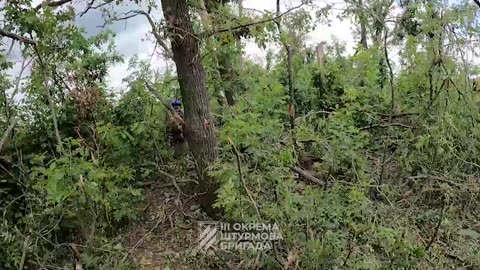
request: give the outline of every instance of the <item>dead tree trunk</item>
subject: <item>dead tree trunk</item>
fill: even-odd
[[[216,191],[218,186],[212,178],[207,175],[208,166],[217,158],[217,142],[210,110],[204,67],[201,62],[201,58],[198,38],[194,32],[192,22],[190,18],[188,0],[161,0],[162,6],[172,44],[173,59],[176,65],[182,98],[184,104],[185,128],[185,136],[197,165],[199,177],[199,184],[196,192],[205,194],[200,196],[200,203],[209,215],[216,214],[217,211],[213,209],[212,205],[216,199]]]
[[[325,58],[324,45],[327,44],[323,41],[319,43],[316,48],[317,57],[317,61],[320,67],[323,67],[325,62]]]

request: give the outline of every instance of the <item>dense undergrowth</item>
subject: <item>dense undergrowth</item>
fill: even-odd
[[[216,206],[224,210],[223,220],[246,222],[271,222],[279,225],[283,239],[273,250],[196,254],[193,247],[184,251],[165,267],[175,268],[182,264],[208,269],[215,262],[216,268],[238,267],[251,261],[248,268],[275,269],[480,269],[480,223],[479,96],[467,78],[476,67],[459,60],[457,46],[448,51],[444,45],[447,41],[459,46],[467,42],[446,26],[456,26],[460,35],[478,35],[473,8],[464,2],[448,7],[436,2],[411,16],[425,22],[415,34],[405,24],[387,40],[400,49],[400,61],[393,63],[384,44],[377,41],[368,48],[360,48],[351,56],[340,43],[329,44],[324,65],[318,65],[313,48],[297,49],[289,63],[293,71],[296,110],[295,129],[291,129],[289,121],[288,60],[283,50],[270,54],[266,67],[242,58],[239,43],[213,40],[202,45],[220,152],[209,173],[220,185]],[[112,94],[104,80],[110,66],[122,60],[116,52],[109,32],[86,38],[80,28],[66,23],[74,19],[72,10],[54,13],[52,8],[39,15],[30,13],[19,19],[19,10],[11,5],[6,14],[13,28],[30,27],[46,35],[35,51],[24,50],[25,57],[34,59],[31,73],[19,87],[7,72],[12,66],[3,51],[0,56],[2,103],[1,127],[5,130],[14,122],[11,133],[7,132],[1,146],[0,211],[0,269],[74,269],[77,262],[85,269],[139,269],[127,255],[131,250],[122,237],[132,224],[144,221],[145,187],[163,177],[195,181],[195,166],[190,156],[175,156],[167,140],[166,123],[167,112],[158,97],[179,95],[178,82],[173,74],[153,72],[147,62],[131,59],[129,75],[124,78],[129,90],[122,94]],[[274,25],[267,24],[252,35],[260,43],[267,41],[295,45],[310,28],[306,26],[286,37],[277,37]],[[312,184],[291,170],[298,165],[309,171],[325,185]],[[237,58],[230,68],[230,77],[219,71],[224,54]],[[219,89],[234,89],[235,105],[225,106]],[[22,103],[9,103],[8,89],[24,93]],[[298,26],[298,17],[308,16],[300,12],[283,23]],[[441,10],[446,14],[441,21],[432,17],[432,10]],[[69,50],[54,50],[59,43]],[[146,82],[154,86],[153,96]],[[403,15],[401,20],[414,20]],[[214,50],[221,45],[225,51]]]

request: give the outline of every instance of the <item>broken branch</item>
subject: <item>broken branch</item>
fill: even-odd
[[[326,184],[325,182],[312,175],[311,173],[300,168],[296,166],[291,168],[293,169],[292,170],[296,172],[303,178],[313,183],[323,186]]]

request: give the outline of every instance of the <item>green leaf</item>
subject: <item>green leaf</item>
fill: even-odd
[[[49,195],[49,198],[55,202],[60,203],[62,199],[63,195],[61,186],[61,182],[64,178],[64,176],[65,176],[63,172],[58,172],[54,174],[53,175],[53,176],[49,178],[46,187],[46,189]]]

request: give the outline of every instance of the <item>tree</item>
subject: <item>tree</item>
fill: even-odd
[[[215,193],[218,187],[212,178],[207,175],[208,166],[217,158],[217,142],[210,110],[209,99],[206,86],[206,81],[204,68],[201,62],[200,44],[199,39],[193,30],[193,25],[190,17],[188,4],[186,0],[162,0],[163,13],[167,23],[167,27],[171,38],[173,57],[177,70],[181,93],[185,111],[185,135],[190,149],[197,164],[199,179],[198,192],[204,193],[200,199],[200,203],[208,213],[215,214],[212,205],[215,201]]]
[[[242,35],[248,35],[248,29],[240,29],[236,31],[230,31],[223,34],[214,36],[214,42],[208,42],[212,40],[207,39],[207,47],[212,47],[210,52],[213,56],[218,67],[218,80],[222,83],[216,83],[217,87],[217,94],[221,96],[221,92],[224,93],[227,105],[232,106],[235,104],[234,96],[235,94],[234,87],[239,84],[234,63],[241,59],[241,41]],[[234,18],[234,21],[238,20],[231,10],[226,5],[230,3],[235,3],[239,5],[239,14],[242,8],[240,1],[224,0],[206,0],[208,1],[199,0],[200,12],[203,28],[208,31],[214,30],[222,26],[225,22]],[[221,104],[224,101],[220,98]],[[229,37],[233,35],[233,40]]]

